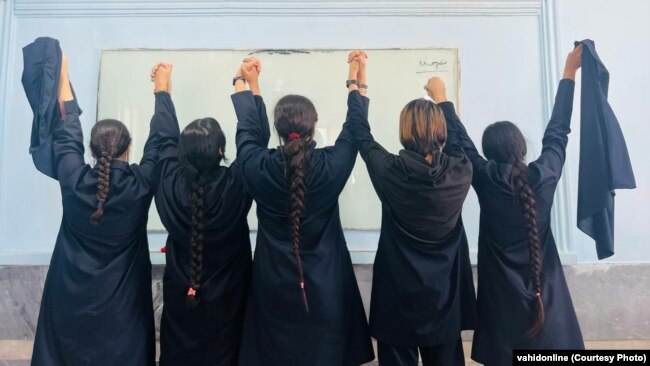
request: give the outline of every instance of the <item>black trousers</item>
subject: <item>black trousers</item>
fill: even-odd
[[[379,366],[418,366],[418,350],[424,366],[464,366],[465,364],[462,342],[460,338],[456,342],[428,347],[404,347],[388,345],[379,341],[377,341]]]

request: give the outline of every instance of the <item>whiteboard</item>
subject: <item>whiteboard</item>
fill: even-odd
[[[347,111],[347,90],[345,86],[348,67],[346,62],[349,50],[313,49],[289,50],[178,50],[119,49],[102,51],[98,92],[97,119],[116,118],[125,123],[132,135],[131,162],[139,162],[149,130],[149,123],[154,109],[153,84],[149,78],[150,69],[157,62],[163,61],[174,64],[172,95],[181,129],[195,119],[209,116],[218,120],[227,136],[226,156],[233,160],[236,156],[235,145],[236,119],[230,96],[233,92],[232,79],[243,58],[250,55],[260,58],[263,66],[260,78],[261,93],[265,100],[271,125],[273,108],[278,99],[287,94],[300,94],[310,98],[317,108],[318,116],[315,139],[319,147],[332,145],[340,132]],[[459,108],[459,65],[458,50],[449,48],[429,48],[425,49],[368,49],[369,120],[375,139],[389,151],[396,153],[402,148],[398,138],[399,114],[403,107],[413,99],[426,96],[424,86],[430,77],[439,76],[446,82],[449,99]],[[364,162],[358,157],[355,167],[339,199],[341,221],[344,229],[378,230],[381,225],[381,206],[369,178]],[[149,231],[165,231],[153,204],[148,225]],[[248,217],[250,228],[257,228],[256,210],[254,205]],[[269,146],[276,148],[280,143],[272,127],[272,134]]]

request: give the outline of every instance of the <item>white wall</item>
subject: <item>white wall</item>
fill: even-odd
[[[610,73],[609,101],[619,121],[626,140],[636,179],[637,190],[617,190],[615,225],[616,254],[607,261],[622,262],[650,261],[650,161],[647,157],[647,137],[650,132],[650,115],[647,110],[650,100],[650,68],[647,63],[650,58],[650,0],[623,0],[614,2],[601,0],[558,1],[559,37],[562,55],[571,51],[573,41],[589,38],[594,40],[597,52]],[[575,248],[581,262],[597,261],[593,241],[575,227],[577,194],[580,123],[579,86],[578,82],[572,124],[573,130],[568,153],[570,158],[566,170],[570,175],[571,218]]]
[[[574,2],[562,1],[556,14],[554,1],[480,1],[383,1],[380,6],[371,1],[277,1],[263,2],[241,1],[198,2],[190,1],[111,1],[82,3],[69,0],[48,3],[34,0],[8,0],[6,23],[0,28],[9,30],[2,39],[1,49],[9,51],[0,58],[0,201],[0,263],[47,263],[60,223],[60,197],[56,183],[36,172],[27,153],[31,116],[20,82],[22,67],[21,47],[42,34],[58,38],[69,57],[73,82],[83,110],[84,128],[87,132],[94,121],[100,50],[108,48],[323,48],[456,47],[460,48],[462,117],[477,141],[484,127],[492,121],[506,119],[517,122],[525,131],[531,142],[531,153],[539,152],[541,134],[548,115],[547,84],[560,78],[555,63],[554,22],[558,22],[562,55],[571,48],[573,38],[584,33],[596,39],[598,48],[612,73],[611,100],[627,135],[640,189],[620,194],[617,203],[617,235],[619,252],[613,261],[650,261],[649,246],[647,162],[640,160],[641,134],[631,137],[634,131],[648,131],[648,119],[641,109],[648,77],[646,68],[644,79],[636,81],[644,58],[636,55],[637,71],[621,58],[620,49],[642,48],[643,55],[648,56],[647,35],[637,43],[630,35],[641,35],[624,27],[630,23],[624,18],[611,25],[624,29],[609,35],[597,27],[611,14],[612,4],[599,1],[608,11],[595,12],[585,15],[579,14],[580,6],[596,1]],[[579,233],[564,229],[572,241],[561,244],[570,252],[575,244],[578,261],[593,261],[594,246]],[[348,237],[352,250],[370,259],[378,234],[349,232]],[[647,2],[627,0],[616,4],[617,12],[643,21],[647,30]],[[574,187],[577,175],[577,149],[569,154],[570,184]],[[556,230],[575,225],[575,206],[570,216],[558,215]],[[573,133],[571,147],[576,148],[578,133]],[[477,233],[468,233],[471,242],[475,245]],[[473,194],[466,205],[477,205]],[[466,221],[476,222],[478,218],[465,216]],[[389,124],[398,116],[385,116]],[[632,97],[636,104],[623,103]],[[636,208],[645,202],[645,211]]]

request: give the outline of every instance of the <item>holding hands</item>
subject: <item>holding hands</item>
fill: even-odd
[[[154,93],[161,92],[163,91],[171,94],[172,88],[171,73],[174,65],[161,62],[153,66],[150,74],[151,80],[154,84]]]
[[[249,85],[250,89],[254,95],[260,95],[259,80],[259,76],[261,72],[261,63],[259,59],[255,57],[246,57],[236,72],[236,75],[233,80],[236,92],[244,91],[246,82]]]
[[[356,81],[356,83],[349,83],[348,87],[350,91],[353,90],[359,90],[362,95],[365,95],[367,91],[367,83],[366,70],[367,60],[368,56],[366,52],[362,50],[354,50],[349,53],[347,63],[348,61],[349,67],[348,80],[352,81]]]
[[[259,59],[254,57],[248,57],[244,59],[240,68],[241,76],[245,77],[245,81],[249,84],[258,82],[259,75],[261,72],[261,63]]]
[[[253,56],[244,58],[241,64],[237,69],[233,80],[233,84],[236,92],[246,91],[246,83],[254,95],[260,95],[259,78],[261,71],[261,63],[259,59]],[[362,95],[365,95],[367,91],[367,82],[366,69],[368,54],[362,50],[354,50],[349,53],[347,61],[349,65],[348,80],[353,82],[348,85],[349,90],[359,90]]]

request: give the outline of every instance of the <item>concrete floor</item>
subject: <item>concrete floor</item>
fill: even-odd
[[[29,366],[29,361],[32,349],[33,341],[25,340],[12,341],[4,340],[0,340],[0,366]],[[625,340],[627,341],[587,341],[585,344],[587,349],[650,349],[650,340],[636,341]],[[463,341],[466,358],[466,366],[480,366],[480,364],[471,360],[469,356],[471,349],[471,341]],[[378,366],[378,362],[374,361],[363,366]]]

